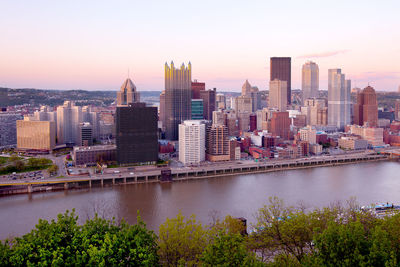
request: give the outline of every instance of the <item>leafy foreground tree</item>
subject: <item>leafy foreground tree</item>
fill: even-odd
[[[212,225],[204,226],[196,220],[194,215],[186,219],[182,214],[178,214],[176,218],[166,220],[164,224],[160,225],[159,232],[159,248],[160,264],[164,266],[261,266],[263,265],[256,257],[254,253],[248,250],[246,241],[247,237],[240,234],[244,229],[243,224],[238,220],[228,216],[222,221],[217,220]]]
[[[71,214],[68,211],[64,214],[58,215],[57,221],[53,220],[49,222],[45,220],[40,220],[35,229],[21,238],[17,238],[11,242],[6,240],[0,244],[0,266],[82,266],[86,265],[97,266],[158,266],[158,261],[156,237],[152,231],[147,230],[145,224],[139,217],[136,225],[129,225],[123,221],[117,226],[115,222],[100,218],[96,215],[94,219],[86,221],[85,225],[79,226],[77,223],[78,219],[73,210]]]

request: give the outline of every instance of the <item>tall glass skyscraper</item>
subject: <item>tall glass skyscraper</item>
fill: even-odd
[[[176,69],[172,61],[170,66],[165,62],[165,107],[166,139],[173,140],[178,140],[178,125],[185,120],[191,119],[191,97],[192,93],[191,88],[191,65],[190,61],[187,68],[183,63],[180,68]]]
[[[302,67],[302,87],[303,99],[303,103],[305,103],[305,100],[309,98],[317,98],[318,96],[319,84],[319,69],[317,64],[311,61],[307,61]]]
[[[341,130],[347,125],[351,123],[351,98],[350,92],[351,84],[350,80],[345,80],[345,75],[341,73],[341,69],[329,69],[328,72],[328,124],[333,125],[337,127]]]

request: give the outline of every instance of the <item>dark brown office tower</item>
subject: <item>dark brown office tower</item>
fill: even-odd
[[[289,57],[271,57],[270,60],[270,81],[272,81],[276,79],[283,81],[287,81],[287,96],[288,104],[292,103],[291,102],[291,58]]]
[[[127,106],[116,107],[116,135],[117,157],[118,164],[124,165],[138,163],[155,163],[158,159],[157,108],[155,107],[146,107],[144,103],[134,103]]]
[[[257,129],[257,118],[256,114],[251,114],[250,117],[250,130],[251,132]]]
[[[287,112],[274,112],[272,115],[270,127],[270,130],[273,136],[280,136],[281,138],[285,140],[289,140],[290,136],[290,122],[289,113]]]
[[[377,99],[375,90],[371,86],[367,86],[367,87],[357,94],[357,104],[354,105],[354,123],[362,126],[366,123],[370,127],[377,127],[378,121],[378,110]]]
[[[174,64],[172,61],[170,66],[165,62],[165,135],[166,139],[171,140],[178,140],[178,125],[185,120],[191,120],[191,98],[192,94],[191,89],[191,65],[190,61],[187,68],[183,63],[179,69],[175,68]]]
[[[210,89],[211,90],[200,91],[200,99],[203,99],[203,115],[205,120],[212,120],[212,114],[216,107],[216,88]]]
[[[199,82],[198,83],[196,79],[195,81],[191,83],[192,97],[192,99],[200,99],[200,93],[201,91],[205,91],[205,83]]]

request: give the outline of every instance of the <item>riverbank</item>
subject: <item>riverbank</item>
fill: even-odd
[[[387,155],[377,154],[353,154],[331,157],[321,157],[262,162],[228,162],[222,165],[214,165],[194,167],[178,168],[171,168],[170,182],[199,179],[221,177],[239,175],[263,173],[311,168],[336,166],[341,165],[372,161],[385,161],[390,159]],[[0,196],[52,191],[78,189],[85,189],[95,187],[101,187],[130,184],[147,183],[156,183],[162,180],[161,169],[156,169],[138,173],[118,173],[88,177],[76,178],[78,177],[37,181],[12,182],[0,184]]]

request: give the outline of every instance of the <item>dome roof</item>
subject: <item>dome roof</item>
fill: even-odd
[[[368,86],[363,89],[362,92],[363,93],[371,93],[375,94],[375,92],[374,88],[368,85]]]

